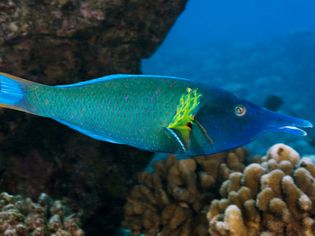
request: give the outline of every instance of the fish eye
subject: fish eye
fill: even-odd
[[[234,112],[235,115],[240,117],[245,115],[246,113],[246,107],[244,105],[240,104],[236,106],[235,105]]]

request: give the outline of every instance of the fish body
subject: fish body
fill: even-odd
[[[2,106],[27,112],[37,115],[51,118],[95,139],[116,143],[125,144],[149,151],[171,153],[184,153],[190,155],[209,154],[223,151],[243,145],[251,141],[260,133],[270,130],[288,131],[298,134],[306,134],[295,126],[310,127],[310,123],[304,120],[275,113],[238,98],[230,93],[218,88],[184,79],[173,77],[137,75],[112,75],[88,81],[67,85],[49,86],[25,80],[3,73],[0,76],[0,102]],[[238,113],[246,111],[245,115]]]

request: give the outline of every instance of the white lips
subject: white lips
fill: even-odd
[[[294,126],[282,126],[284,127],[280,127],[279,130],[282,131],[291,133],[302,136],[306,136],[307,134],[307,132],[301,129]]]

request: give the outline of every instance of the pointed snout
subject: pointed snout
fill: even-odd
[[[277,113],[267,110],[265,110],[266,114],[267,122],[267,127],[274,131],[284,132],[293,134],[301,136],[307,136],[307,132],[303,129],[313,128],[313,126],[311,122],[303,119],[286,115]]]

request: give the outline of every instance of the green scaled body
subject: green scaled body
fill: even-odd
[[[163,79],[159,78],[140,76],[115,75],[103,78],[70,85],[52,87],[39,84],[30,84],[30,86],[25,86],[25,96],[22,108],[34,114],[52,118],[77,130],[96,139],[117,143],[126,144],[143,149],[152,151],[173,152],[177,152],[177,143],[172,141],[165,131],[173,120],[181,98],[189,86],[188,82],[184,80],[171,80],[168,78]]]

